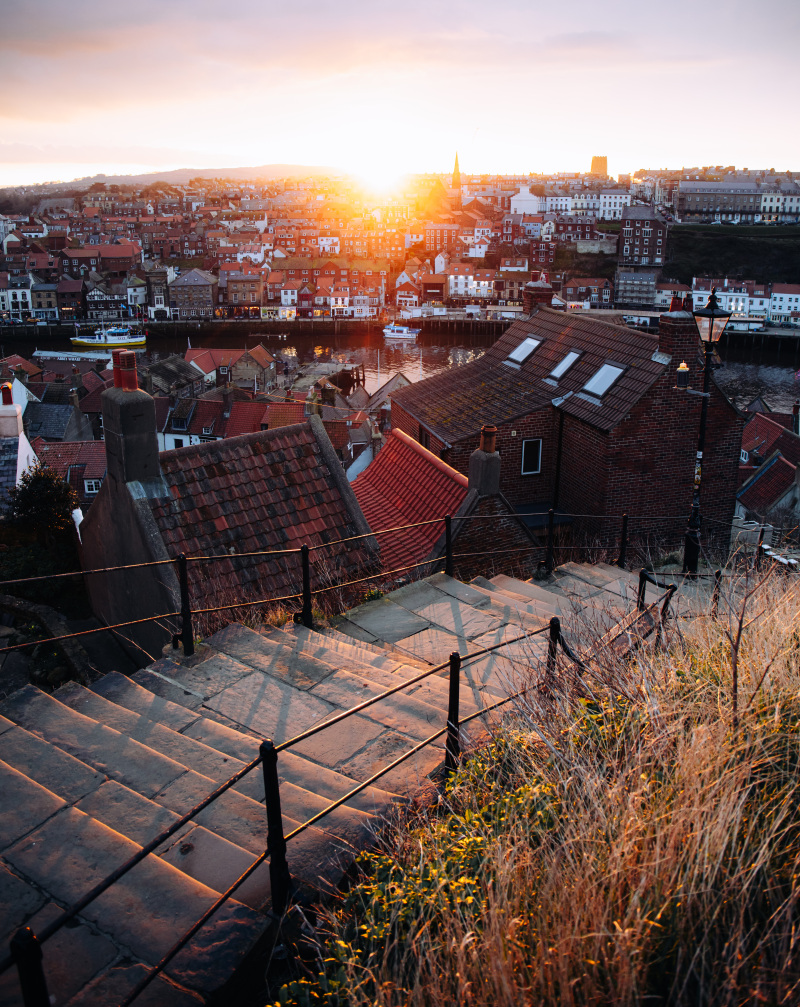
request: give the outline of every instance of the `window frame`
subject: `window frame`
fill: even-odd
[[[542,438],[524,438],[521,443],[520,470],[520,475],[525,476],[536,475],[541,474],[542,468]],[[534,470],[526,470],[525,464],[526,458],[526,445],[535,443],[538,443],[538,457],[537,468]]]
[[[547,376],[554,381],[559,381],[575,365],[582,355],[582,351],[574,350],[570,350],[565,355],[551,370]]]
[[[618,381],[628,368],[624,365],[607,359],[584,384],[581,389],[582,393],[600,401]],[[590,390],[589,385],[597,379],[606,368],[611,368],[615,369],[619,372],[611,380],[600,392]]]

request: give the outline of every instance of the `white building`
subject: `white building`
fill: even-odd
[[[618,220],[622,218],[623,210],[627,207],[631,205],[631,194],[620,189],[614,190],[605,190],[600,193],[600,207],[598,213],[599,219],[612,220]]]
[[[769,318],[773,323],[782,324],[786,323],[800,325],[800,284],[783,284],[773,283],[769,306]]]
[[[510,212],[522,214],[528,213],[535,214],[544,212],[546,205],[546,199],[531,192],[529,186],[522,186],[519,191],[511,197],[510,204]]]

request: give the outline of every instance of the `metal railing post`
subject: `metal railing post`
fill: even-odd
[[[550,508],[548,515],[548,525],[547,538],[545,566],[548,574],[552,573],[554,566],[554,509]]]
[[[309,546],[302,544],[301,549],[302,577],[302,585],[303,603],[301,617],[303,625],[309,629],[313,628],[312,600],[310,574]]]
[[[291,886],[291,877],[286,856],[287,845],[284,837],[277,766],[277,752],[271,739],[261,742],[260,749],[265,789],[265,800],[267,819],[267,849],[270,855],[269,864],[272,905],[273,911],[279,915],[284,913],[288,904]]]
[[[452,528],[451,515],[447,514],[445,518],[446,555],[445,556],[445,574],[449,577],[453,577],[453,559],[452,536]]]
[[[453,652],[450,656],[449,695],[446,746],[445,767],[448,773],[455,770],[460,754],[459,723],[459,702],[461,658],[458,652]]]
[[[557,647],[561,636],[560,621],[558,617],[551,617],[549,625],[549,635],[547,661],[547,676],[552,681],[555,677],[557,654]]]
[[[639,575],[639,580],[637,596],[637,610],[642,612],[645,608],[645,599],[646,593],[647,575],[645,570],[641,568]]]
[[[622,523],[619,554],[616,566],[617,565],[620,569],[625,569],[626,559],[627,544],[628,532],[628,516],[626,512],[622,516]]]
[[[189,593],[187,560],[185,554],[180,554],[177,561],[178,567],[181,602],[181,616],[182,624],[181,635],[184,651],[184,655],[188,657],[194,654],[194,645],[191,604]]]
[[[715,619],[718,614],[718,609],[721,586],[722,574],[720,569],[716,569],[714,576],[714,586],[712,596],[712,601],[711,605],[712,611],[712,615]]]
[[[17,966],[24,1007],[51,1007],[42,962],[42,948],[31,927],[23,927],[16,932],[10,942],[10,950]]]

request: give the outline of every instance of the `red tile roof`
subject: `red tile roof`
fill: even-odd
[[[378,531],[443,518],[458,511],[468,492],[467,478],[401,431],[394,429],[376,458],[354,481],[353,489],[371,530]],[[443,519],[435,523],[378,537],[384,569],[390,570],[420,562],[427,558],[444,530]]]
[[[42,463],[66,479],[69,467],[76,465],[85,465],[84,478],[93,479],[102,479],[106,472],[106,464],[105,443],[101,441],[61,442],[41,442],[36,452]]]
[[[197,606],[231,603],[239,599],[272,598],[300,593],[302,584],[300,555],[283,553],[264,557],[236,556],[241,553],[297,549],[304,544],[314,546],[358,535],[369,529],[318,418],[312,417],[308,422],[160,453],[162,474],[170,490],[170,498],[149,501],[168,555],[213,555],[223,557],[215,562],[190,564],[193,603]],[[325,584],[326,571],[334,569],[344,580],[354,578],[375,567],[369,539],[312,552],[312,587]]]
[[[747,509],[763,517],[780,502],[795,484],[797,466],[778,453],[768,461],[764,463],[738,492],[737,501]]]
[[[270,429],[286,426],[304,421],[305,403],[301,401],[281,401],[269,403],[266,410],[266,421]]]
[[[232,437],[261,430],[261,425],[265,410],[263,403],[255,402],[242,402],[234,401],[231,407],[231,414],[225,426],[225,437]]]
[[[800,437],[766,414],[756,412],[744,427],[742,445],[745,451],[752,452],[757,451],[764,459],[777,450],[785,457],[795,465],[800,464]]]

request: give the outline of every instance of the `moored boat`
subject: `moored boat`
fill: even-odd
[[[420,329],[413,329],[407,326],[398,325],[394,323],[389,323],[383,330],[384,337],[388,339],[415,340],[421,331]]]
[[[141,330],[135,330],[128,326],[119,325],[106,328],[99,328],[87,336],[79,333],[70,340],[74,345],[79,346],[99,348],[126,348],[143,347],[146,343],[146,334]]]

